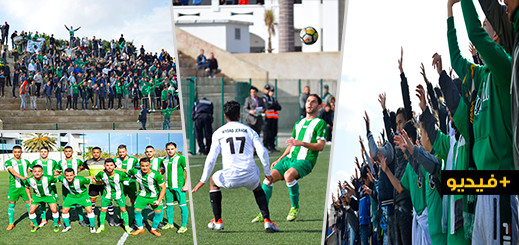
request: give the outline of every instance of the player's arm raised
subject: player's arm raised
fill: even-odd
[[[257,154],[259,157],[264,169],[264,172],[265,178],[272,182],[272,180],[270,168],[269,155],[268,153],[261,142],[259,137],[257,133],[253,131],[251,132],[251,136],[253,141],[253,145],[256,150]]]
[[[200,181],[192,190],[193,193],[197,191],[206,183],[210,176],[214,168],[217,158],[221,151],[221,145],[220,147],[219,137],[215,133],[212,140],[211,147],[211,148],[205,162],[204,167],[203,173],[201,177]]]

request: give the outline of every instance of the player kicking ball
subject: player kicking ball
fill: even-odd
[[[143,219],[142,210],[149,205],[154,210],[155,214],[153,218],[153,224],[150,232],[157,237],[162,235],[156,230],[163,218],[163,207],[162,201],[166,193],[166,185],[163,176],[157,171],[151,169],[150,158],[141,158],[139,162],[140,169],[133,169],[128,171],[128,175],[135,178],[140,187],[140,192],[134,204],[135,210],[135,218],[138,229],[131,234],[134,235],[138,235],[144,233]],[[158,193],[159,189],[161,193]]]
[[[29,218],[33,224],[37,224],[37,216],[35,213],[36,209],[41,205],[43,207],[47,203],[51,211],[54,223],[54,232],[59,232],[59,214],[57,208],[57,200],[55,191],[53,187],[56,182],[58,182],[58,179],[52,176],[47,175],[43,175],[43,167],[40,165],[36,165],[32,167],[32,172],[33,176],[25,180],[25,189],[28,197],[31,203],[29,210]],[[42,227],[40,226],[34,226],[31,232],[35,232]],[[31,195],[30,189],[32,189],[35,195]],[[44,219],[43,212],[42,213],[42,219]]]
[[[68,194],[64,200],[62,212],[62,216],[65,226],[62,232],[67,232],[71,230],[70,221],[70,216],[69,212],[71,208],[77,205],[85,208],[90,225],[90,232],[95,234],[95,215],[92,210],[91,201],[88,194],[88,190],[87,185],[95,182],[92,176],[82,177],[84,176],[76,176],[74,169],[70,168],[66,168],[64,172],[64,176],[62,175],[57,178],[63,183],[63,187],[64,187],[68,190]]]
[[[127,174],[121,171],[114,170],[115,168],[115,163],[113,159],[109,158],[105,160],[104,167],[104,171],[99,172],[95,175],[95,179],[98,184],[104,184],[104,190],[102,195],[101,206],[101,211],[99,217],[100,226],[95,233],[102,233],[105,229],[105,223],[106,215],[108,208],[112,203],[112,201],[115,201],[119,207],[125,226],[126,233],[131,234],[131,229],[129,226],[129,219],[128,214],[126,208],[126,202],[124,193],[123,188],[123,182],[129,181]]]
[[[289,190],[291,203],[291,208],[287,217],[287,221],[291,221],[295,220],[299,212],[299,185],[297,180],[311,173],[312,170],[316,163],[319,152],[323,150],[326,143],[326,135],[327,125],[325,121],[317,117],[317,113],[321,107],[322,101],[318,95],[314,94],[310,94],[305,104],[306,112],[306,117],[296,122],[293,130],[292,137],[286,141],[288,146],[280,158],[276,161],[272,163],[272,179],[266,178],[263,183],[262,187],[266,195],[268,202],[272,195],[274,183],[280,180],[285,180],[287,186]],[[251,222],[257,222],[261,220],[261,213]]]
[[[212,230],[222,230],[224,227],[221,217],[221,206],[222,196],[220,188],[233,189],[243,187],[253,191],[258,206],[263,217],[265,231],[269,233],[280,231],[276,224],[270,221],[268,203],[265,194],[260,185],[259,169],[256,165],[254,158],[254,150],[256,150],[263,166],[266,179],[273,181],[270,171],[268,153],[262,145],[257,133],[249,127],[239,122],[240,116],[240,104],[235,101],[230,101],[225,103],[223,107],[225,116],[227,123],[221,127],[213,134],[211,148],[205,162],[204,171],[199,183],[195,186],[192,192],[198,191],[207,181],[214,168],[215,163],[219,154],[222,153],[222,170],[216,171],[210,179],[210,198],[214,217],[207,226]]]

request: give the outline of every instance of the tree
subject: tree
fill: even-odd
[[[279,52],[294,52],[294,41],[295,43],[294,35],[295,37],[294,30],[294,0],[279,0],[279,16],[280,21],[279,30]]]
[[[48,151],[52,151],[58,147],[56,143],[57,139],[53,137],[48,133],[34,133],[30,134],[26,134],[26,135],[32,137],[22,142],[23,147],[29,152],[38,152],[42,147],[46,147],[50,150]]]
[[[264,20],[267,27],[268,35],[268,53],[272,53],[272,49],[271,36],[274,35],[275,35],[275,26],[278,24],[274,22],[274,18],[273,11],[271,10],[266,10]]]

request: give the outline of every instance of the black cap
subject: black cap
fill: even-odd
[[[324,88],[329,89],[329,86],[328,85],[324,85]]]
[[[269,90],[273,92],[275,91],[274,87],[270,87],[270,89]]]
[[[268,84],[266,84],[264,88],[264,89],[269,90],[273,88]]]

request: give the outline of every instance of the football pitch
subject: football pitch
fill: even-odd
[[[77,217],[74,213],[71,213],[71,224],[72,230],[66,233],[61,232],[62,226],[59,233],[53,233],[53,222],[51,218],[47,220],[49,222],[46,226],[34,233],[30,232],[30,222],[27,216],[27,211],[24,203],[21,199],[17,202],[15,210],[15,223],[16,227],[10,231],[5,231],[8,224],[8,216],[7,212],[8,208],[7,196],[9,175],[7,171],[0,171],[0,244],[28,244],[32,243],[45,244],[50,244],[57,243],[61,245],[72,244],[173,244],[193,244],[193,235],[191,227],[191,213],[187,224],[188,230],[185,234],[177,234],[178,227],[181,223],[180,209],[175,205],[174,223],[177,228],[166,230],[158,230],[162,233],[162,237],[156,237],[149,232],[149,227],[145,228],[146,232],[137,236],[127,235],[122,227],[110,227],[107,220],[105,224],[106,230],[100,234],[91,234],[88,227],[83,227],[78,224]],[[60,199],[57,204],[62,204],[61,193],[61,184],[58,184],[58,191]],[[101,197],[98,197],[96,207],[100,207]],[[149,216],[147,223],[151,225],[153,220]],[[147,214],[150,209],[144,209],[143,215]],[[96,213],[96,228],[98,227],[97,212]],[[86,211],[83,211],[86,221]],[[127,205],[129,205],[129,200],[127,197]],[[188,199],[188,207],[190,205]],[[117,213],[119,208],[116,208]],[[47,215],[50,215],[48,210]]]
[[[298,181],[300,186],[300,212],[295,221],[289,222],[285,220],[291,206],[287,187],[285,181],[279,181],[274,185],[273,194],[269,205],[271,220],[279,226],[281,232],[275,233],[265,233],[262,223],[249,223],[259,212],[253,193],[244,188],[230,190],[222,189],[222,218],[224,225],[224,231],[213,231],[208,229],[207,224],[213,217],[209,196],[209,184],[204,185],[199,191],[193,194],[197,240],[198,244],[298,244],[320,244],[322,235],[323,219],[330,152],[330,146],[327,145],[319,155],[316,165],[311,173]],[[189,156],[192,187],[197,184],[202,174],[205,156]],[[279,158],[284,149],[278,149],[282,152],[269,155],[271,163]],[[256,162],[260,170],[260,177],[263,181],[263,169],[257,156]],[[221,158],[219,158],[213,172],[221,168]]]

